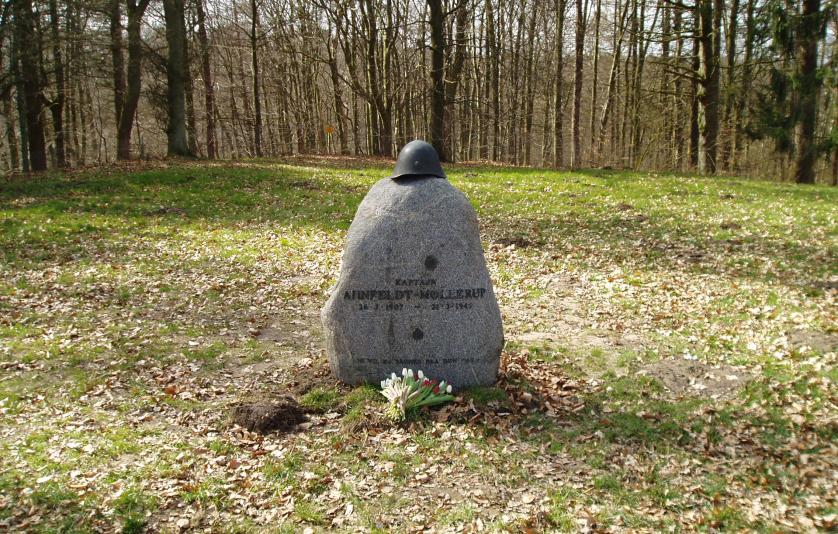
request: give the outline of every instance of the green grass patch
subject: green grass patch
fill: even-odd
[[[305,394],[300,400],[300,404],[304,407],[314,412],[323,413],[335,410],[341,402],[341,393],[334,389],[329,389],[317,387]]]

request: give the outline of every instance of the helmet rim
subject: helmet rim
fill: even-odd
[[[402,147],[392,174],[388,178],[395,179],[410,177],[430,177],[447,178],[440,161],[438,154],[432,145],[423,140],[413,140]]]

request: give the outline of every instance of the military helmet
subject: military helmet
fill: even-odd
[[[394,179],[411,176],[423,176],[447,178],[442,168],[438,154],[432,145],[422,140],[414,140],[405,145],[400,152],[393,173],[390,177]]]

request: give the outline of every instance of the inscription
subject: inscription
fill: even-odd
[[[436,279],[396,279],[395,284],[397,286],[427,286],[436,284]]]
[[[486,288],[461,288],[457,289],[431,289],[409,290],[373,289],[355,290],[345,290],[343,296],[344,300],[365,300],[376,301],[409,300],[413,299],[426,300],[457,300],[480,299],[484,298],[486,293]]]
[[[382,360],[378,358],[361,357],[354,360],[357,362],[363,364],[384,364],[391,363],[401,365],[420,365],[437,364],[441,363],[445,364],[458,363],[467,363],[472,364],[477,363],[481,360],[472,357],[466,358],[441,358],[443,359],[429,357],[423,358],[409,358],[386,360]]]
[[[395,288],[353,289],[343,290],[343,298],[344,302],[350,303],[356,311],[365,312],[400,312],[406,310],[446,311],[458,311],[474,309],[474,301],[486,298],[487,291],[486,287],[460,288],[444,288],[438,287],[436,278],[395,278]],[[414,339],[421,339],[421,334],[414,332]]]

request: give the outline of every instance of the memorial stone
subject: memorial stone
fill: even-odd
[[[476,212],[463,194],[448,182],[433,146],[421,141],[413,141],[402,149],[393,175],[376,183],[362,201],[348,232],[339,279],[321,313],[326,339],[326,345],[331,369],[338,379],[351,384],[367,382],[376,384],[393,372],[400,374],[403,367],[418,370],[437,380],[445,380],[456,388],[493,384],[496,380],[503,340],[502,322],[481,246]]]

